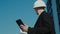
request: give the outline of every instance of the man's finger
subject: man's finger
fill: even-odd
[[[20,25],[21,27],[25,25]]]
[[[24,28],[24,25],[20,25],[21,28]]]

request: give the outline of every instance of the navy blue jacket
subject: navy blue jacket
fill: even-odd
[[[44,13],[43,11],[37,20],[36,24],[35,24],[34,28],[29,27],[28,30],[28,34],[55,34],[54,24],[53,19],[53,17],[52,17],[44,11]]]

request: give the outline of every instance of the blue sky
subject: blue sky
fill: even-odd
[[[0,34],[20,34],[19,28],[15,21],[18,19],[22,19],[22,21],[26,24],[28,24],[28,26],[33,27],[38,17],[35,12],[33,8],[33,3],[37,0],[0,0]],[[45,0],[44,0],[45,2],[47,1]]]

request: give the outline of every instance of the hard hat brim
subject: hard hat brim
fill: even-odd
[[[33,9],[38,8],[46,8],[46,6],[43,6],[39,7],[33,7]]]

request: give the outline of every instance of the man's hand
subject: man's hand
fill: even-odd
[[[20,26],[24,32],[28,32],[28,26],[26,25],[20,25]]]

